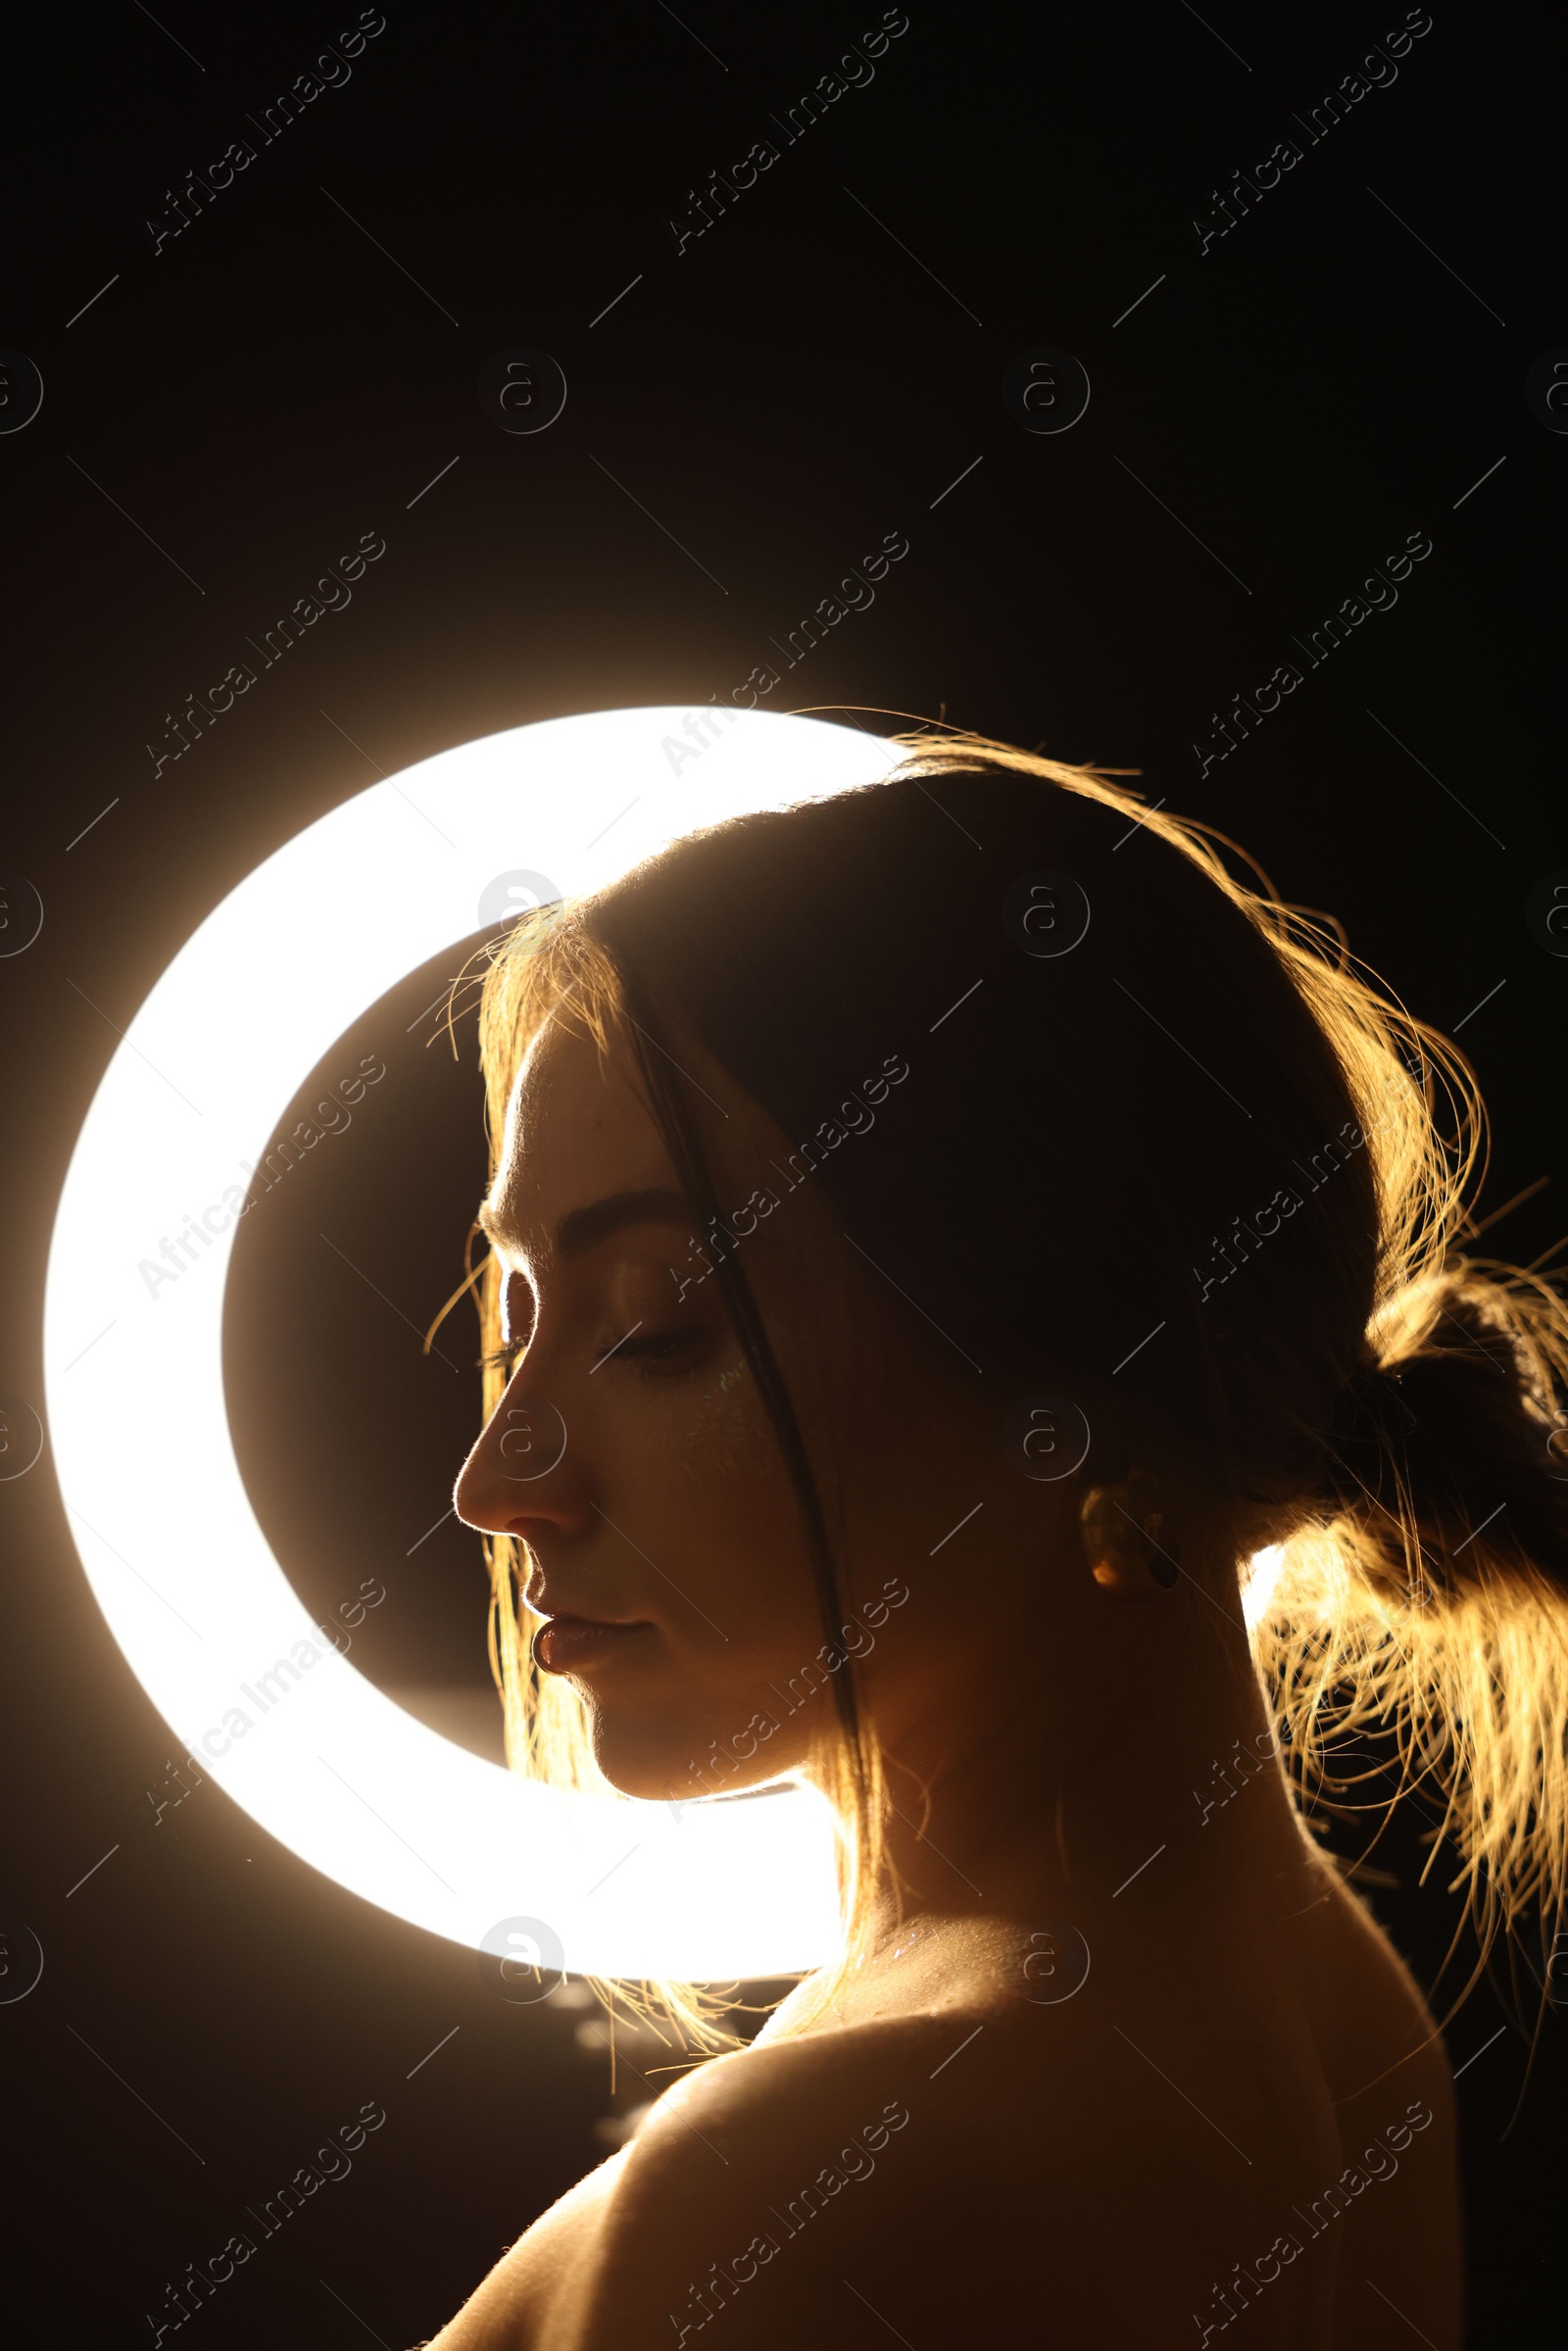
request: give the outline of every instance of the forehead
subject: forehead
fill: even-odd
[[[616,1040],[603,1055],[592,1039],[550,1020],[539,1030],[522,1060],[509,1104],[503,1151],[487,1203],[489,1224],[500,1227],[507,1240],[542,1240],[545,1231],[575,1206],[608,1194],[674,1187],[674,1171],[653,1118],[635,1084],[626,1047]]]
[[[603,1135],[612,1142],[657,1140],[657,1131],[634,1078],[630,1053],[623,1040],[613,1032],[603,1052],[594,1040],[552,1014],[535,1034],[520,1063],[509,1105],[508,1148],[535,1157],[565,1142],[580,1143],[592,1135]]]

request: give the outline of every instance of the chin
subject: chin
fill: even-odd
[[[599,1771],[620,1794],[645,1800],[671,1800],[703,1792],[700,1773],[691,1768],[702,1747],[687,1742],[676,1733],[673,1737],[668,1719],[651,1721],[639,1718],[632,1710],[607,1704],[593,1692],[583,1690],[589,1711],[592,1751]]]
[[[585,1691],[590,1709],[592,1749],[599,1770],[615,1789],[626,1796],[655,1801],[693,1800],[759,1788],[797,1767],[804,1758],[783,1736],[770,1736],[765,1742],[751,1732],[734,1736],[727,1741],[715,1737],[711,1722],[680,1731],[665,1714],[650,1720],[606,1703]]]
[[[596,1761],[607,1782],[622,1795],[648,1801],[676,1801],[702,1791],[696,1775],[685,1773],[685,1760],[644,1751],[630,1752],[618,1742],[611,1741],[607,1745],[595,1744]]]

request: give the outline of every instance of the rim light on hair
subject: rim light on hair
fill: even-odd
[[[222,1386],[220,1325],[233,1224],[216,1233],[195,1274],[150,1297],[137,1265],[254,1166],[296,1088],[338,1037],[408,974],[475,933],[480,896],[498,874],[526,866],[572,897],[604,886],[675,836],[733,814],[833,794],[883,775],[897,754],[861,730],[799,716],[744,711],[675,777],[663,748],[688,713],[655,708],[595,712],[511,730],[438,754],[344,803],[276,851],[215,908],[159,978],[109,1064],[78,1136],[55,1218],[44,1303],[47,1402],[57,1474],[80,1562],[121,1650],[172,1733],[256,1822],[308,1863],[396,1916],[476,1949],[498,1920],[524,1914],[553,1926],[572,1974],[707,1981],[795,1973],[824,1962],[838,1942],[832,1826],[825,1802],[798,1788],[754,1802],[664,1807],[530,1785],[456,1746],[408,1714],[321,1641],[256,1518],[235,1461]],[[258,1704],[258,1684],[283,1658],[293,1664]]]

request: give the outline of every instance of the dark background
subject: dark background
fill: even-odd
[[[491,730],[576,710],[726,695],[890,531],[910,551],[763,706],[885,708],[1141,770],[1149,794],[1238,836],[1291,900],[1336,912],[1359,955],[1472,1055],[1497,1127],[1481,1215],[1550,1176],[1487,1241],[1528,1262],[1563,1232],[1559,1102],[1567,965],[1531,934],[1526,899],[1568,861],[1549,656],[1568,445],[1526,403],[1527,370],[1567,342],[1547,99],[1564,62],[1532,24],[1440,1],[1397,72],[1314,143],[1297,122],[1404,18],[1398,6],[1322,14],[1142,4],[1076,17],[916,0],[874,73],[792,144],[771,123],[881,17],[879,8],[444,10],[395,0],[351,73],[268,144],[250,123],[358,14],[163,4],[12,22],[3,343],[42,369],[42,412],[0,445],[6,523],[3,866],[41,894],[42,934],[0,967],[9,1138],[0,1385],[41,1404],[40,1288],[55,1200],[75,1132],[122,1029],[191,928],[260,858],[377,774]],[[222,2345],[403,2346],[434,2330],[518,2230],[612,2142],[604,2123],[648,2093],[601,2049],[590,2010],[487,1999],[471,1956],[371,1910],[283,1852],[207,1783],[156,1817],[178,1756],[102,1624],[72,1549],[47,1452],[1,1494],[6,1836],[0,1909],[42,1939],[42,1983],[0,2016],[14,2185],[6,2290],[56,2342],[149,2342],[147,2312],[368,2099],[388,2117],[354,2161],[190,2323]],[[477,1540],[439,1519],[477,1407],[472,1319],[456,1314],[428,1356],[419,1336],[454,1284],[482,1166],[471,1042],[427,1044],[437,968],[374,1010],[344,1048],[388,1061],[351,1133],[322,1143],[237,1251],[229,1310],[229,1391],[256,1501],[302,1592],[326,1606],[369,1573],[387,1586],[356,1657],[459,1737],[493,1746]],[[1498,1974],[1450,2025],[1465,2132],[1473,2344],[1503,2345],[1562,2317],[1564,2033],[1549,2013],[1522,2104],[1535,2004]],[[1193,744],[1412,532],[1433,552],[1260,728],[1205,772]],[[354,591],[175,762],[168,725],[368,530],[387,547]],[[1455,1924],[1441,1869],[1417,1891],[1415,1822],[1379,1856],[1405,1879],[1372,1899],[1428,1984]],[[1000,396],[1007,363],[1043,344],[1077,355],[1093,397],[1070,433],[1024,431]],[[476,396],[485,363],[519,345],[555,356],[569,397],[547,432],[503,433]],[[1187,222],[1286,137],[1302,160],[1201,254]],[[766,136],[782,151],[755,187],[677,252],[693,190]],[[173,193],[242,137],[257,159],[154,252]],[[345,876],[342,920],[374,921]]]

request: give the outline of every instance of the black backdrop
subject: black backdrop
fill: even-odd
[[[648,0],[605,10],[438,10],[233,12],[168,1],[11,24],[3,423],[39,414],[0,439],[6,516],[7,946],[38,936],[0,961],[9,1121],[0,1385],[41,1409],[41,1277],[56,1197],[77,1125],[127,1019],[191,928],[263,856],[380,773],[495,728],[597,707],[705,703],[771,664],[770,708],[849,705],[906,711],[1141,770],[1149,793],[1238,835],[1292,900],[1338,913],[1358,953],[1471,1053],[1498,1130],[1482,1214],[1549,1176],[1488,1239],[1529,1261],[1561,1232],[1562,960],[1538,909],[1568,856],[1548,661],[1568,445],[1548,390],[1564,325],[1547,99],[1562,67],[1535,24],[1457,5],[1308,15],[1149,4],[1092,14],[953,7],[764,12]],[[15,2179],[6,2293],[58,2341],[151,2341],[166,2290],[369,2100],[387,2121],[190,2324],[214,2343],[402,2346],[435,2329],[504,2243],[601,2153],[640,2084],[611,2068],[586,2010],[487,2001],[470,1956],[372,1911],[279,1849],[211,1783],[176,1796],[178,1752],[111,1641],[75,1562],[48,1451],[1,1490],[7,1822],[0,1909],[41,1941],[43,1980],[0,2014]],[[473,1069],[413,1024],[441,969],[363,1024],[388,1082],[236,1257],[226,1332],[231,1403],[258,1508],[309,1597],[385,1583],[358,1655],[456,1736],[491,1749],[477,1543],[438,1517],[476,1404],[469,1325],[438,1360],[417,1336],[450,1288],[480,1171]],[[1474,2344],[1510,2344],[1562,2304],[1562,2024],[1549,2014],[1524,2099],[1532,2009],[1484,1984],[1450,2029],[1465,2130]],[[1414,1889],[1411,1828],[1376,1904],[1429,1981],[1452,1925],[1441,1886]],[[567,397],[547,430],[503,431],[479,377],[517,351],[553,358]],[[386,543],[344,603],[268,666],[258,639],[367,533]],[[908,552],[803,656],[789,635],[889,533]],[[1348,613],[1335,647],[1312,633],[1411,539],[1431,551]],[[211,690],[240,661],[257,682],[220,714]],[[346,875],[341,919],[375,919]],[[536,416],[555,378],[525,361]]]

